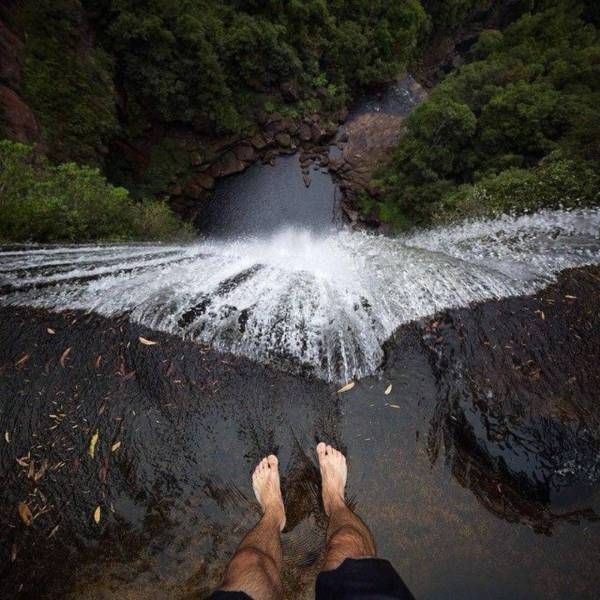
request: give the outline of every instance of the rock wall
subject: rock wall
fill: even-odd
[[[21,95],[22,75],[23,70],[22,55],[24,44],[20,33],[10,28],[17,9],[17,3],[8,1],[0,8],[0,135],[25,143],[36,144],[41,143],[41,130],[33,112]]]

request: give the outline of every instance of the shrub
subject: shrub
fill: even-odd
[[[164,203],[156,200],[139,203],[133,202],[126,189],[110,185],[96,168],[69,163],[52,166],[44,158],[36,157],[31,147],[5,140],[0,142],[0,241],[25,241],[42,242],[145,239],[149,240],[182,238],[191,237],[191,227],[180,222]]]

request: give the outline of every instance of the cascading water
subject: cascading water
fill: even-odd
[[[532,215],[477,222],[395,238],[343,231],[317,234],[289,228],[264,239],[247,238],[225,241],[202,241],[188,245],[126,245],[14,249],[0,252],[0,304],[28,305],[53,309],[79,309],[111,316],[127,313],[132,319],[150,327],[209,344],[215,348],[286,368],[304,368],[327,380],[342,381],[374,373],[383,359],[382,345],[399,325],[445,309],[483,300],[530,293],[550,282],[561,269],[600,262],[600,210],[544,211]]]

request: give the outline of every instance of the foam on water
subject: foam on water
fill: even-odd
[[[383,359],[382,345],[399,325],[449,308],[489,299],[531,293],[550,282],[561,269],[600,262],[600,209],[541,212],[531,215],[468,223],[459,226],[434,229],[396,238],[343,231],[319,234],[289,228],[265,239],[249,238],[226,241],[203,241],[188,245],[130,245],[38,248],[0,252],[0,303],[51,308],[90,310],[108,316],[124,314],[145,325],[284,368],[305,368],[328,380],[341,381],[374,373]]]

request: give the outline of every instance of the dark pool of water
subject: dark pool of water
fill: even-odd
[[[331,176],[313,165],[309,171],[310,185],[306,186],[300,166],[298,154],[277,157],[273,166],[257,163],[242,173],[220,180],[217,184],[214,196],[207,204],[199,219],[201,231],[220,237],[269,234],[285,227],[297,227],[316,232],[324,231],[339,225],[339,217],[336,205],[336,187]]]
[[[568,271],[558,284],[531,298],[514,298],[445,313],[402,328],[388,346],[388,359],[380,377],[364,379],[352,391],[337,395],[334,386],[289,375],[131,324],[126,318],[111,320],[75,312],[56,314],[24,308],[0,308],[0,432],[10,435],[0,441],[0,596],[4,598],[201,598],[215,585],[241,536],[258,518],[249,478],[254,463],[268,451],[279,454],[288,522],[283,535],[287,599],[310,598],[323,549],[326,522],[319,501],[318,475],[313,448],[321,438],[344,448],[349,460],[348,498],[374,531],[380,555],[390,558],[418,598],[595,598],[600,587],[600,472],[600,373],[597,366],[600,353],[600,269]],[[30,527],[19,520],[17,502],[27,502],[36,518]],[[87,454],[93,432],[100,433],[94,459]],[[159,343],[149,347],[138,342],[140,334]],[[95,507],[101,506],[100,524],[93,521]],[[45,459],[47,471],[35,480]]]

